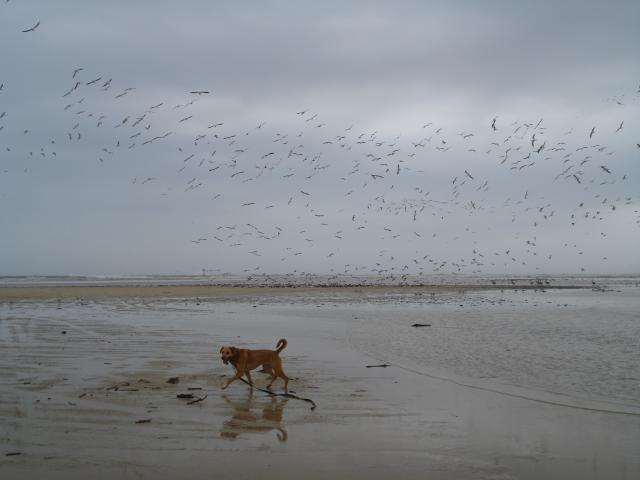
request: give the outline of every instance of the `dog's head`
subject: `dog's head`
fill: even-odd
[[[237,348],[232,346],[223,346],[220,350],[221,357],[223,362],[225,365],[232,361],[237,354]]]

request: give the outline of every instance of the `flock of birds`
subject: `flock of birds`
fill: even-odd
[[[610,139],[625,131],[624,117],[614,125],[596,125],[583,130],[550,131],[544,119],[505,122],[498,115],[474,131],[452,131],[450,126],[427,120],[404,135],[390,135],[349,124],[340,125],[317,110],[301,108],[273,125],[269,117],[247,127],[245,122],[217,118],[216,95],[207,89],[192,89],[177,102],[162,99],[142,105],[149,98],[143,89],[118,85],[114,77],[77,68],[69,73],[68,88],[59,93],[59,131],[36,134],[26,127],[10,124],[11,113],[2,109],[2,96],[10,93],[0,77],[0,144],[4,177],[21,170],[24,159],[65,162],[72,158],[93,163],[95,168],[112,168],[127,184],[127,192],[137,188],[156,199],[159,210],[169,202],[181,202],[185,209],[202,208],[202,223],[185,233],[185,248],[198,249],[209,273],[230,271],[229,258],[244,275],[263,275],[275,270],[303,276],[310,270],[325,270],[334,275],[360,275],[401,282],[433,273],[477,274],[551,268],[555,254],[574,255],[576,268],[588,272],[577,228],[585,228],[606,242],[605,228],[621,206],[633,212],[634,228],[640,227],[637,186],[617,165],[616,147],[600,142],[601,131]],[[640,99],[640,89],[612,100],[624,116]],[[39,21],[22,32],[31,34],[41,25]],[[639,152],[640,143],[621,147]],[[606,262],[606,254],[586,252]],[[15,148],[10,141],[23,137]]]

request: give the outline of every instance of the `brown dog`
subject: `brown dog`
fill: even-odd
[[[241,378],[243,374],[247,377],[249,384],[253,386],[250,371],[262,365],[264,371],[271,374],[271,380],[266,389],[270,389],[274,381],[279,377],[283,379],[285,392],[288,392],[288,378],[283,371],[279,354],[287,345],[287,339],[280,339],[277,343],[276,350],[256,350],[242,349],[231,346],[223,346],[220,350],[221,356],[224,364],[232,363],[236,371],[235,375],[227,381],[223,389],[226,389],[232,382]]]

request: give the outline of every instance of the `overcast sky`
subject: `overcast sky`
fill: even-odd
[[[640,273],[640,30],[638,1],[438,2],[121,2],[1,0],[0,43],[4,46],[0,71],[0,274],[191,274],[206,270],[211,273],[354,273],[388,275],[444,273],[612,273]]]

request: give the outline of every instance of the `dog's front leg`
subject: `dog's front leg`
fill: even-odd
[[[232,382],[241,378],[246,368],[246,358],[241,354],[237,364],[234,365],[236,372],[234,376],[228,380],[224,387],[222,387],[223,390],[227,388]]]
[[[250,370],[246,370],[245,373],[246,376],[248,380],[249,384],[250,387],[253,388],[253,384],[251,375]]]
[[[240,373],[236,372],[236,374],[226,382],[226,383],[222,388],[223,390],[227,388],[232,382],[241,378],[242,377],[242,373]]]

